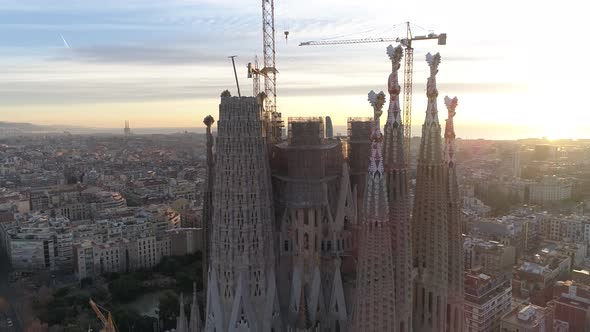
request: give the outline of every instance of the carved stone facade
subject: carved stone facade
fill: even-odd
[[[441,57],[438,53],[433,56],[428,53],[427,58],[430,68],[430,74],[427,85],[428,104],[424,123],[422,127],[422,134],[417,166],[415,201],[413,209],[413,238],[414,264],[417,269],[417,277],[415,283],[413,322],[414,331],[444,331],[446,327],[446,319],[448,284],[448,218],[446,182],[447,169],[443,159],[441,132],[441,127],[438,118],[436,76]]]
[[[253,97],[231,97],[226,94],[221,97],[215,160],[215,185],[213,191],[213,214],[211,234],[209,271],[206,316],[206,331],[259,331],[282,330],[280,323],[278,297],[274,271],[275,263],[273,232],[274,218],[272,201],[270,169],[266,143],[262,135],[261,120],[261,102]]]
[[[203,275],[203,284],[205,289],[207,288],[207,284],[208,263],[210,259],[209,254],[212,217],[212,201],[214,182],[214,167],[213,144],[213,136],[211,131],[211,127],[215,121],[211,114],[205,117],[203,122],[206,126],[206,147],[207,175],[205,188],[205,192],[203,198],[203,216],[202,221],[203,251],[202,259],[203,259],[202,271]]]
[[[384,127],[384,141],[383,148],[385,172],[387,186],[389,209],[393,246],[393,258],[395,269],[395,298],[396,312],[395,317],[396,321],[394,331],[405,332],[412,332],[412,296],[413,286],[412,275],[413,271],[412,262],[412,239],[410,214],[411,210],[408,171],[406,167],[404,143],[404,129],[399,100],[400,88],[398,76],[403,50],[401,46],[394,47],[388,46],[387,52],[392,63],[392,71],[388,80],[388,91],[390,96],[387,120]]]
[[[445,127],[444,140],[445,138],[444,156],[447,169],[448,231],[448,261],[449,265],[448,272],[448,311],[447,332],[459,332],[463,331],[464,293],[464,262],[462,230],[461,209],[461,196],[459,192],[457,180],[455,153],[456,155],[455,140],[454,122],[455,110],[458,103],[456,96],[452,99],[447,96],[445,99],[445,104],[448,110],[448,116]]]
[[[278,235],[279,250],[278,271],[279,294],[286,331],[328,331],[342,330],[347,324],[348,317],[340,268],[341,258],[351,247],[351,236],[350,227],[356,217],[356,213],[349,181],[348,165],[344,164],[341,141],[324,138],[323,127],[323,118],[288,118],[289,131],[288,140],[275,146],[272,159],[275,206],[279,228]]]
[[[367,178],[366,179],[364,209],[359,226],[359,253],[357,266],[356,291],[354,302],[351,326],[352,331],[392,331],[395,324],[395,298],[394,269],[392,232],[389,207],[389,203],[383,157],[383,136],[380,129],[380,118],[385,100],[385,95],[382,91],[378,94],[371,91],[368,96],[374,110],[374,120],[371,135],[371,146]]]
[[[422,129],[422,135],[418,161],[415,198],[413,217],[414,264],[417,270],[414,293],[413,331],[438,331],[461,332],[463,328],[463,298],[464,290],[463,274],[464,266],[462,250],[461,221],[461,204],[457,182],[455,156],[455,136],[453,120],[457,99],[444,98],[449,111],[442,149],[441,128],[438,118],[436,76],[441,57],[438,53],[434,56],[429,53],[426,58],[431,70],[427,85],[428,104],[425,119]]]
[[[227,93],[222,93],[215,153],[213,164],[211,125],[214,119],[207,118],[208,173],[212,185],[205,208],[210,212],[207,296],[204,331],[299,331],[312,332],[369,331],[436,331],[461,332],[463,328],[463,253],[458,189],[456,176],[454,118],[457,98],[444,100],[449,110],[443,144],[438,116],[436,78],[441,55],[427,55],[430,71],[427,87],[428,105],[422,131],[412,218],[409,182],[404,149],[404,129],[399,100],[400,87],[398,76],[403,48],[390,46],[387,51],[393,66],[388,82],[389,102],[386,122],[382,134],[379,121],[386,98],[384,93],[369,93],[369,100],[373,107],[373,119],[349,118],[349,142],[345,147],[339,138],[325,138],[323,118],[289,118],[289,139],[269,147],[263,134],[261,97],[232,97]],[[179,319],[180,328],[193,327],[182,314]],[[199,321],[198,313],[191,311],[191,321]]]

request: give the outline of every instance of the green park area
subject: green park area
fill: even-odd
[[[163,330],[175,327],[175,320],[179,312],[179,295],[184,292],[187,313],[191,301],[194,283],[196,283],[198,292],[202,291],[201,253],[191,255],[166,257],[151,270],[145,270],[126,273],[115,273],[109,274],[98,280],[83,279],[79,286],[66,287],[54,290],[42,286],[33,302],[33,311],[40,321],[49,324],[49,331],[86,332],[91,328],[96,332],[103,326],[89,304],[90,298],[112,314],[119,332],[138,331],[152,332],[159,328]]]

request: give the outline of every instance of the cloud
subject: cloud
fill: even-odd
[[[73,80],[51,81],[5,81],[0,83],[0,98],[5,105],[34,104],[40,105],[47,104],[70,104],[155,101],[187,99],[207,99],[216,98],[223,89],[234,89],[234,84],[230,76],[201,84],[198,79],[168,77],[149,79],[111,80],[93,81]],[[368,90],[375,89],[380,90],[385,88],[378,84],[365,84],[355,85],[333,84],[329,85],[309,83],[310,84],[284,84],[279,86],[279,95],[287,97],[338,96],[365,95]],[[521,91],[527,87],[508,83],[439,83],[438,87],[441,94],[463,95],[468,94],[495,94]],[[251,80],[240,79],[241,87],[246,95],[251,93]],[[415,83],[414,90],[416,98],[422,95],[425,85]]]
[[[60,57],[54,58],[55,61],[72,60],[78,62],[105,63],[132,64],[142,65],[144,64],[163,65],[173,65],[177,66],[186,65],[208,65],[215,64],[219,65],[225,62],[227,59],[219,53],[215,54],[199,48],[168,46],[146,45],[131,46],[127,45],[109,45],[105,46],[86,47],[73,49],[70,56]]]

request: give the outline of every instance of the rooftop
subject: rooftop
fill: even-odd
[[[533,328],[539,325],[545,317],[545,309],[541,307],[534,305],[530,304],[530,305],[515,307],[510,313],[505,316],[502,320],[512,325],[529,328]]]

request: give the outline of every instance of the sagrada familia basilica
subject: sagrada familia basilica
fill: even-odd
[[[386,51],[393,67],[387,83],[388,93],[369,91],[368,99],[373,112],[371,118],[350,118],[348,137],[339,138],[324,134],[324,121],[322,117],[289,118],[288,138],[271,144],[264,133],[263,94],[256,97],[232,97],[226,90],[221,97],[215,142],[211,130],[214,121],[211,116],[206,117],[208,173],[204,208],[206,292],[203,322],[194,296],[189,322],[181,309],[176,332],[278,331],[379,331],[409,332],[414,331],[463,331],[463,263],[460,210],[456,169],[454,120],[457,98],[445,98],[448,115],[443,131],[438,115],[436,77],[441,59],[439,54],[425,56],[430,69],[426,92],[428,101],[418,154],[415,187],[410,185],[410,171],[405,156],[404,128],[400,106],[398,71],[403,53],[402,48],[389,46]],[[382,128],[381,119],[384,108],[387,112]]]

